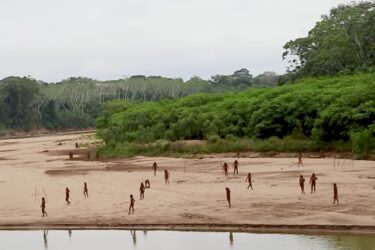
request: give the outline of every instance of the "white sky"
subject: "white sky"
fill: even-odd
[[[270,70],[284,74],[287,65],[281,60],[282,47],[287,41],[300,37],[305,36],[322,14],[327,14],[331,8],[340,3],[350,3],[344,0],[118,0],[0,0],[0,79],[11,75],[24,76],[30,75],[37,79],[48,81],[57,81],[72,76],[84,76],[99,79],[116,79],[136,74],[155,75],[189,78],[195,75],[207,78],[215,74],[228,74],[245,66],[254,75]]]

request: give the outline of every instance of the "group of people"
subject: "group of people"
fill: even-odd
[[[42,217],[47,217],[48,215],[46,211],[46,201],[45,197],[42,197],[41,205],[40,206],[42,210]],[[65,200],[67,205],[69,205],[71,204],[70,199],[70,190],[67,186],[65,189]],[[88,187],[86,182],[84,182],[83,193],[84,197],[87,198],[89,197],[88,191]]]
[[[150,181],[149,179],[146,179],[144,183],[142,182],[141,182],[139,190],[140,194],[140,200],[143,200],[145,197],[145,191],[147,188],[151,188]],[[128,214],[133,214],[135,210],[134,208],[135,204],[135,200],[133,194],[130,194],[130,202]],[[168,184],[169,184],[169,182],[170,174],[168,170],[164,170],[164,175],[165,183]],[[158,166],[156,162],[154,162],[152,166],[153,172],[155,177],[156,175],[158,167]]]
[[[150,181],[149,179],[146,179],[144,183],[142,182],[139,189],[140,193],[140,200],[143,200],[145,197],[145,192],[146,188],[151,188]],[[133,194],[131,194],[130,197],[130,202],[128,214],[130,214],[134,213],[135,209],[134,208],[135,204],[135,200]],[[42,210],[42,217],[47,217],[48,215],[46,211],[46,201],[45,197],[42,197],[41,205],[40,206]],[[71,205],[70,198],[70,189],[66,186],[65,193],[65,200],[67,205]],[[169,185],[169,182],[170,174],[168,170],[164,170],[164,175],[165,183]],[[88,187],[86,182],[84,182],[83,194],[85,198],[89,197],[88,191]],[[154,176],[156,176],[157,171],[158,167],[156,162],[154,162],[152,166],[152,167],[154,171]]]
[[[318,179],[315,173],[312,173],[312,174],[310,178],[309,183],[311,186],[311,194],[312,194],[316,192],[316,182]],[[337,183],[333,183],[333,204],[339,204]],[[302,194],[305,194],[305,187],[304,189],[305,182],[305,178],[301,174],[299,178],[299,183],[301,190]],[[231,190],[227,187],[225,188],[226,192],[226,196],[229,208],[231,208]],[[252,177],[251,173],[248,173],[248,174],[245,181],[249,183],[248,184],[247,189],[251,188],[253,191],[252,182]],[[239,163],[236,159],[233,164],[234,170],[233,175],[238,175],[238,169]],[[223,166],[224,176],[228,176],[229,165],[225,162],[224,162]],[[302,155],[300,152],[298,155],[298,167],[303,165],[302,159]]]
[[[144,196],[146,188],[151,188],[149,179],[146,179],[144,183],[142,182],[139,189],[140,193],[140,200],[142,200],[146,197]],[[315,173],[313,173],[310,178],[309,184],[311,185],[311,194],[316,192],[316,182],[318,179]],[[333,204],[339,204],[337,183],[333,183],[333,189],[334,193]],[[130,196],[130,202],[128,214],[134,213],[135,199],[132,193]],[[305,194],[305,187],[304,189],[305,182],[305,178],[301,174],[299,178],[299,183],[301,190],[302,194]],[[226,196],[229,208],[231,208],[231,191],[228,186],[225,188]],[[42,217],[47,216],[46,207],[46,201],[44,197],[42,197],[42,201],[40,206],[42,209]],[[251,188],[253,191],[252,178],[251,172],[250,174],[249,172],[245,180],[248,184],[247,189]],[[237,159],[233,163],[233,176],[238,175],[238,171],[239,163]],[[65,198],[67,205],[70,205],[70,191],[68,187],[66,187],[66,192]],[[170,184],[169,183],[170,174],[168,170],[164,170],[164,179],[166,184]],[[229,169],[229,165],[224,161],[223,168],[224,176],[228,176]],[[83,194],[87,198],[89,197],[87,184],[88,183],[84,182]],[[152,166],[153,171],[155,177],[157,172],[158,166],[155,161]],[[298,156],[298,166],[303,166],[302,160],[302,156],[301,152]],[[70,159],[73,156],[69,153]]]

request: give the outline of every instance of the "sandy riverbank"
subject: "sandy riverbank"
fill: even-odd
[[[304,158],[304,168],[295,166],[296,158],[240,158],[239,176],[233,176],[231,171],[234,158],[220,157],[197,159],[161,158],[140,157],[104,163],[86,159],[86,147],[81,147],[77,152],[84,154],[81,158],[76,158],[72,161],[68,160],[67,152],[74,149],[75,142],[89,146],[91,141],[88,135],[69,134],[54,136],[50,135],[30,138],[0,140],[0,228],[58,228],[77,227],[81,228],[112,227],[126,228],[130,226],[138,227],[187,229],[204,228],[215,230],[225,229],[246,231],[257,230],[294,230],[307,229],[314,230],[375,232],[375,161],[354,161],[353,167],[348,159],[338,167],[333,167],[333,159],[329,158],[322,159]],[[307,181],[306,188],[309,192],[308,179],[313,171],[318,175],[317,194],[300,194],[298,183],[298,175],[303,174]],[[139,201],[139,183],[148,178],[151,182],[151,189],[146,189],[145,200]],[[332,205],[332,182],[337,182],[339,190],[340,206]],[[42,196],[46,196],[48,217],[42,219],[39,204]],[[136,199],[135,214],[127,215],[130,194],[134,194]],[[224,189],[228,186],[232,191],[232,209],[227,208]],[[246,189],[245,177],[249,171],[253,174],[253,190]],[[226,161],[231,165],[229,178],[223,175],[220,164]],[[171,184],[165,185],[163,178],[162,169],[168,169],[171,174]],[[65,186],[71,189],[71,205],[67,206],[65,202]],[[161,168],[155,177],[152,173],[151,165],[155,160]],[[85,199],[82,193],[85,180],[88,184],[90,197]]]

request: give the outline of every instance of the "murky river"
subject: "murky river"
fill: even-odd
[[[267,234],[216,232],[191,232],[169,231],[137,231],[115,230],[82,230],[72,231],[55,230],[51,231],[0,231],[0,250],[84,250],[122,250],[126,249],[149,250],[224,250],[228,249],[237,250],[247,250],[251,249],[262,250],[375,250],[375,236],[331,235],[304,235],[282,234]]]

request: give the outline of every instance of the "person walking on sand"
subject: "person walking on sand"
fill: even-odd
[[[228,172],[229,168],[228,164],[225,162],[223,165],[224,175],[227,176],[228,176]]]
[[[129,214],[133,213],[134,215],[134,211],[135,199],[134,200],[132,193],[130,196],[130,203],[129,210],[128,214]]]
[[[247,189],[249,189],[249,186],[253,191],[252,182],[252,178],[251,173],[248,173],[247,177],[245,181],[249,183]]]
[[[333,205],[334,203],[335,205],[336,201],[339,206],[338,191],[337,184],[335,183],[333,183],[334,197]]]
[[[309,183],[311,184],[311,193],[315,193],[316,191],[316,182],[318,179],[315,174],[314,172],[310,178],[310,179]]]
[[[40,206],[42,210],[42,217],[48,216],[46,211],[45,210],[46,206],[46,202],[44,197],[42,197],[42,202]]]
[[[225,190],[226,190],[226,196],[229,207],[230,209],[231,207],[231,192],[229,188],[227,186]]]
[[[88,183],[84,182],[84,189],[83,193],[86,198],[90,197],[89,196],[88,193],[88,189],[87,184]]]
[[[156,176],[157,169],[158,167],[156,162],[154,162],[152,166],[152,167],[154,171],[154,176]]]
[[[140,190],[139,188],[140,192],[140,200],[143,200],[144,199],[145,187],[143,183],[143,181],[140,186]]]
[[[301,176],[300,174],[299,183],[301,190],[302,194],[305,194],[304,188],[305,180],[302,174]]]
[[[70,191],[68,187],[66,187],[66,199],[65,199],[67,203],[67,205],[70,205],[71,202],[69,201],[70,195]]]
[[[234,166],[234,171],[233,175],[237,174],[238,176],[238,167],[239,163],[236,159],[233,164]]]
[[[300,165],[303,166],[302,158],[302,154],[303,153],[299,152],[298,157],[298,167],[300,167]]]
[[[167,184],[169,184],[169,180],[170,174],[167,170],[164,170],[164,176],[166,185]]]

